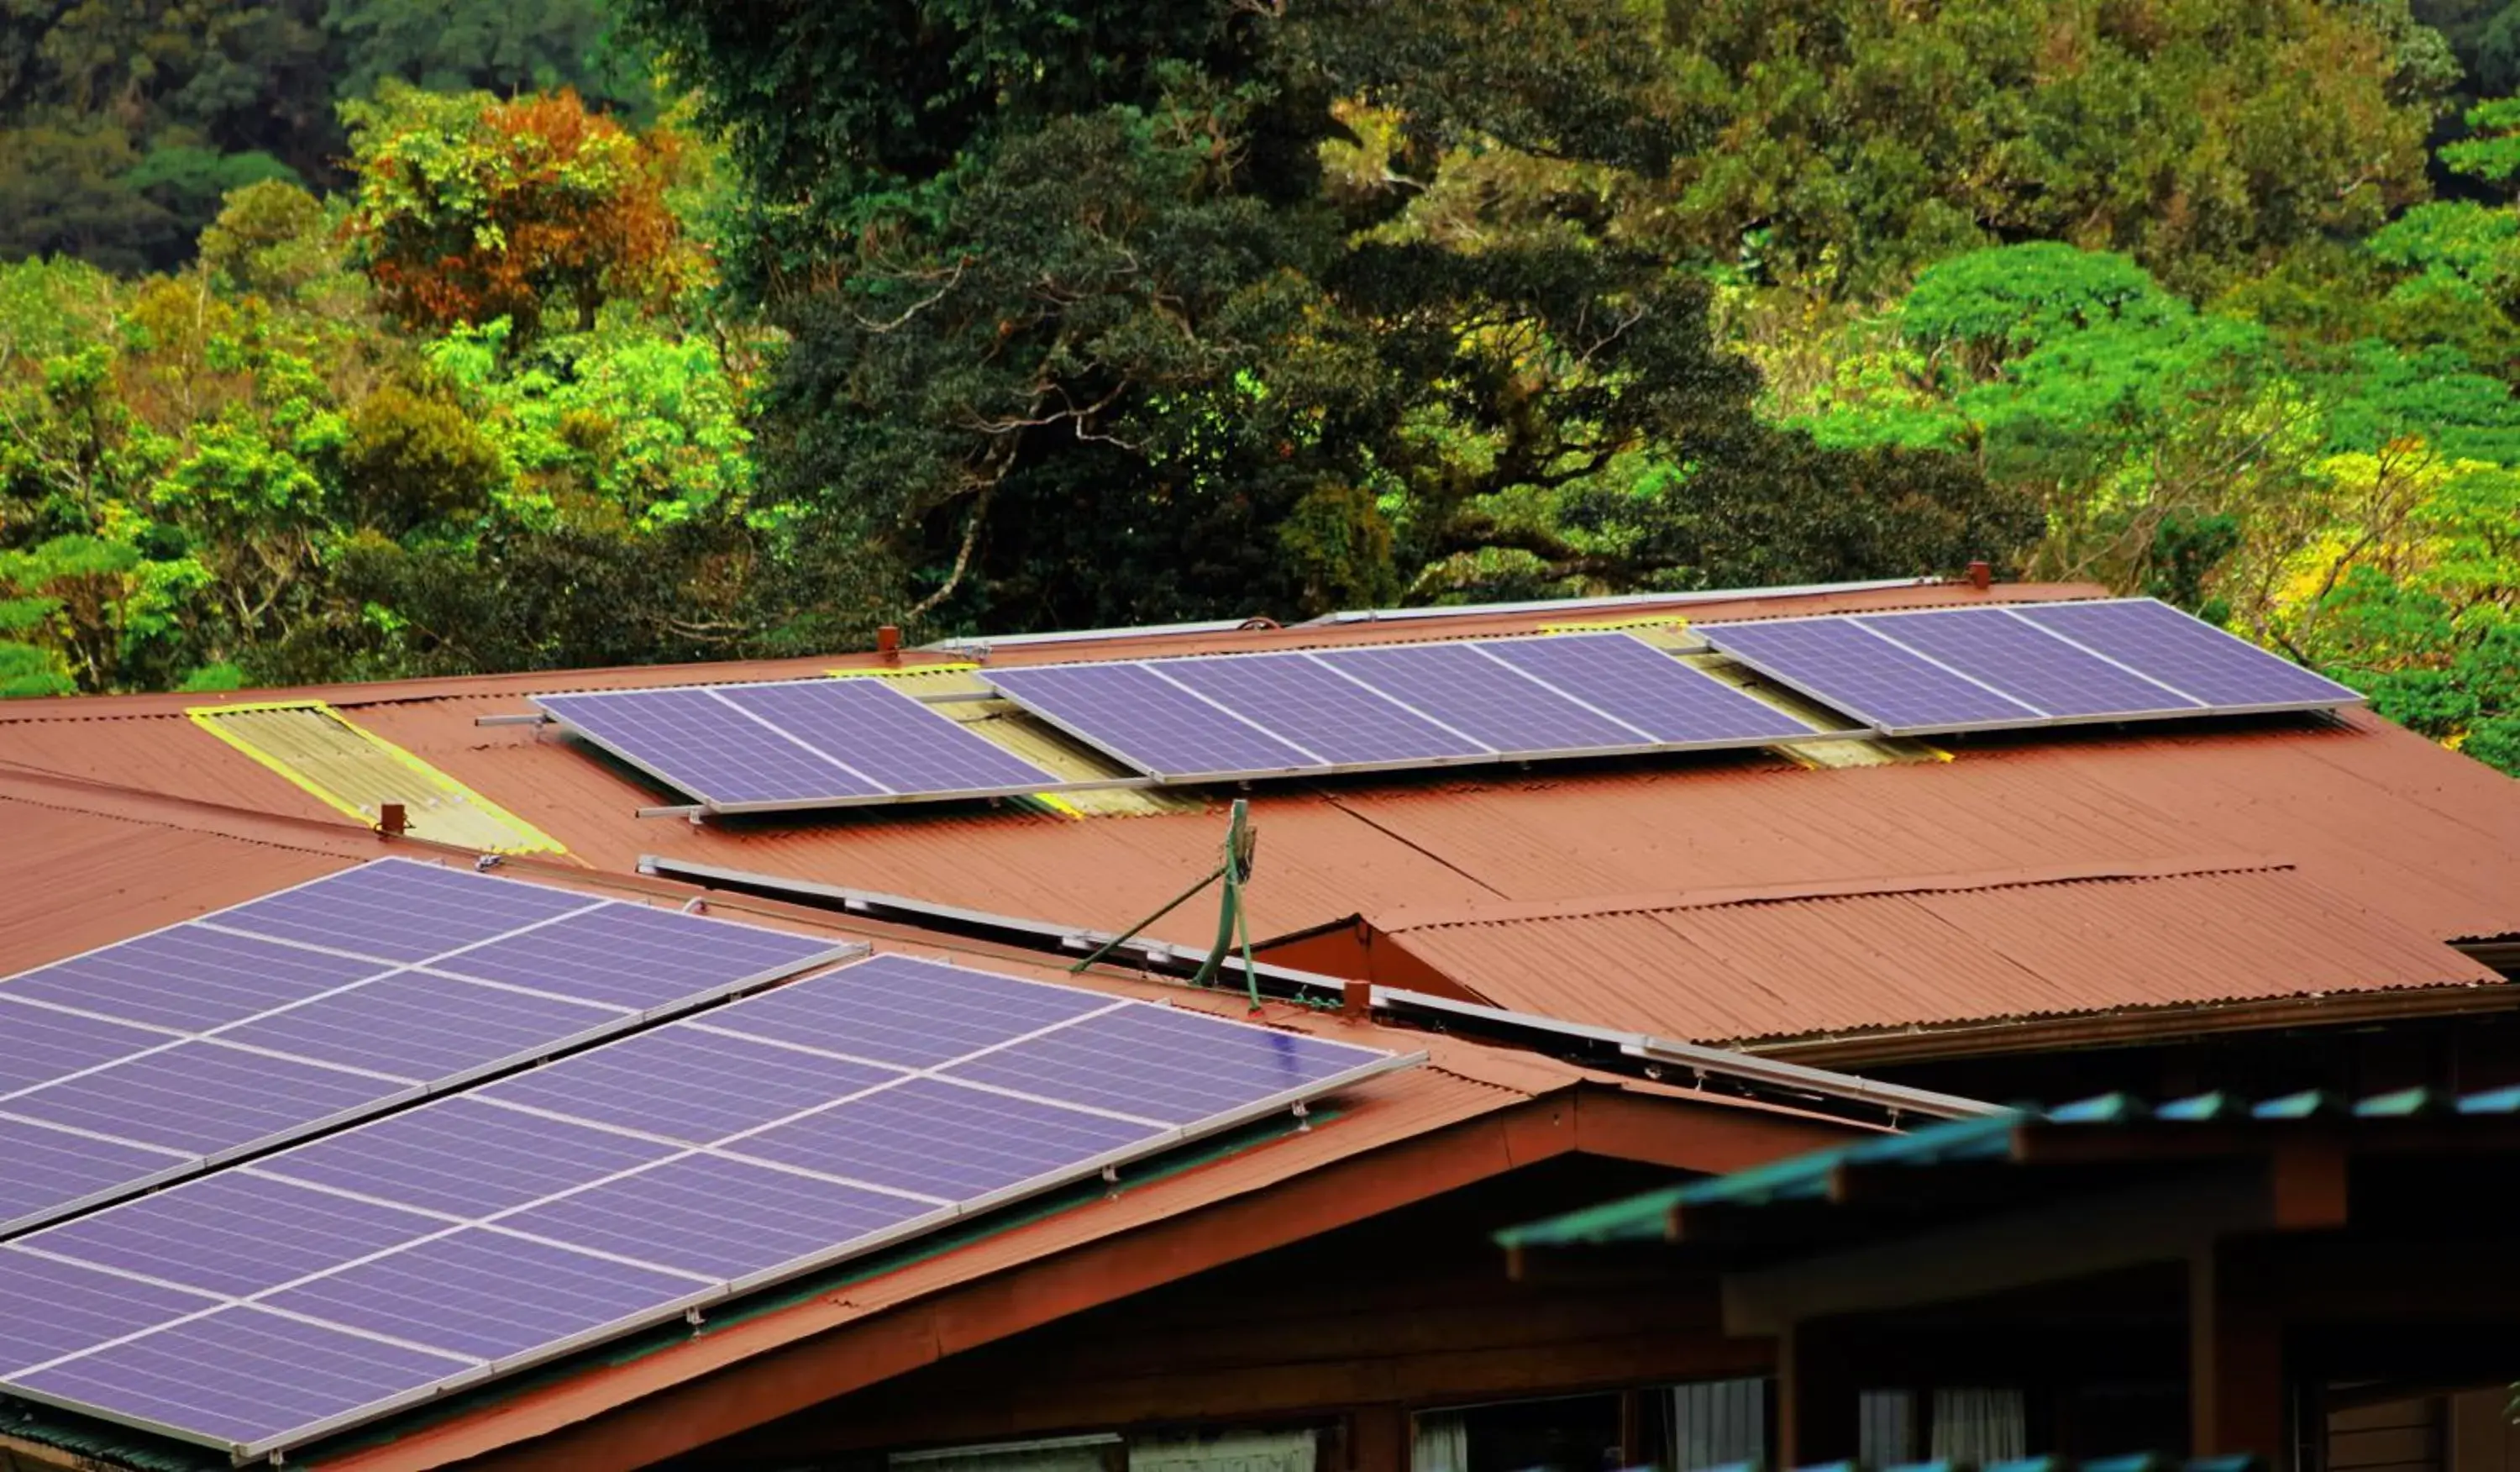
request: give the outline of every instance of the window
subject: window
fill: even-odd
[[[1763,1378],[1695,1383],[1673,1386],[1668,1393],[1670,1427],[1666,1464],[1680,1472],[1738,1464],[1765,1464],[1769,1382]]]
[[[1489,1404],[1422,1412],[1414,1417],[1412,1472],[1601,1472],[1627,1465],[1621,1443],[1621,1396],[1613,1394]]]
[[[1127,1472],[1314,1472],[1317,1458],[1317,1437],[1311,1430],[1276,1432],[1241,1432],[1132,1440],[1128,1448]]]

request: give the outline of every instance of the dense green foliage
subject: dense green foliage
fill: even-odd
[[[539,8],[385,0],[28,0],[0,24],[0,694],[231,684],[833,648],[895,621],[923,634],[1948,571],[1969,560],[2168,597],[2366,689],[2385,713],[2511,770],[2520,759],[2520,5],[2498,0],[565,0]]]

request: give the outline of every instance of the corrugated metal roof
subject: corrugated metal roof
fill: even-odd
[[[2288,866],[2155,872],[1964,876],[1798,893],[1677,895],[1590,902],[1471,907],[1450,917],[1414,913],[1384,929],[1390,941],[1497,1005],[1715,1043],[2134,1008],[2403,988],[2498,985],[2498,974],[2436,941],[2309,882]]]
[[[1598,901],[1606,897],[2079,866],[2190,862],[2200,855],[2272,867],[2394,925],[2389,975],[2404,974],[2403,932],[2432,943],[2520,933],[2520,784],[2359,711],[2339,718],[2055,730],[1950,744],[1954,759],[1814,770],[1766,753],[1698,755],[1482,772],[1436,772],[1259,785],[1250,794],[1261,849],[1248,898],[1256,936],[1505,901]],[[1080,818],[1015,805],[690,822],[632,816],[661,795],[622,769],[532,726],[475,726],[476,716],[519,713],[532,690],[821,673],[842,660],[492,676],[303,692],[354,713],[359,722],[548,833],[593,869],[627,872],[644,852],[1112,931],[1134,924],[1214,864],[1226,793],[1189,812]],[[1860,964],[1831,906],[1811,904],[1792,927],[1729,928],[1720,963],[1748,978],[1810,968],[1819,979],[1760,1019],[1745,989],[1688,1034],[1778,1033],[1825,1012],[1828,1027],[1903,1027],[2049,1004],[2096,1010],[2162,1006],[2162,976],[2085,970],[2071,995],[2049,995],[1981,943],[1908,989],[1844,987],[1827,969]],[[338,824],[339,816],[181,719],[191,696],[0,705],[0,773],[52,774]],[[1094,645],[1005,651],[993,663],[1452,637],[1538,629],[1547,613],[1485,613],[1474,617],[1255,631],[1121,636]],[[1611,1015],[1555,930],[1538,927],[1456,963],[1492,978],[1511,953],[1518,1007],[1658,1031],[1654,1016]],[[1978,601],[1968,588],[1921,587],[1682,606],[1673,611],[1705,619]],[[1684,942],[1650,919],[1587,927],[1583,953],[1648,975],[1715,939]],[[2293,995],[2329,984],[2334,966],[2229,957],[2224,994]],[[2260,920],[2282,924],[2306,904],[2286,881],[2220,885],[2219,902],[2268,905]],[[1156,938],[1202,948],[1212,937],[1214,909],[1200,902],[1154,926]],[[2005,599],[2092,596],[2097,588],[1998,588]],[[2189,992],[2206,990],[2198,952],[2186,959]],[[1912,948],[1937,933],[1905,911]]]

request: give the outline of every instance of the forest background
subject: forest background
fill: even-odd
[[[2492,0],[7,0],[0,7],[0,694],[190,688],[824,651],[898,622],[918,636],[1958,571],[1967,561],[2164,597],[2366,690],[2382,713],[2509,771],[2520,766],[2520,4]]]

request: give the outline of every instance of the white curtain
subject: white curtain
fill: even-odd
[[[1915,1460],[1913,1426],[1913,1393],[1905,1389],[1877,1389],[1859,1392],[1859,1459],[1865,1466],[1876,1468],[1900,1465]]]
[[[1677,1385],[1671,1389],[1673,1423],[1673,1465],[1681,1472],[1745,1463],[1758,1464],[1765,1461],[1766,1380],[1760,1378]]]
[[[1979,1464],[2026,1456],[2026,1423],[2023,1395],[2017,1388],[1959,1388],[1937,1389],[1933,1404],[1931,1456],[1935,1459]]]
[[[1459,1412],[1422,1412],[1414,1417],[1412,1472],[1467,1472],[1468,1454],[1465,1418]]]
[[[1315,1472],[1317,1439],[1312,1431],[1266,1433],[1231,1433],[1208,1437],[1132,1441],[1128,1457],[1129,1472]]]

